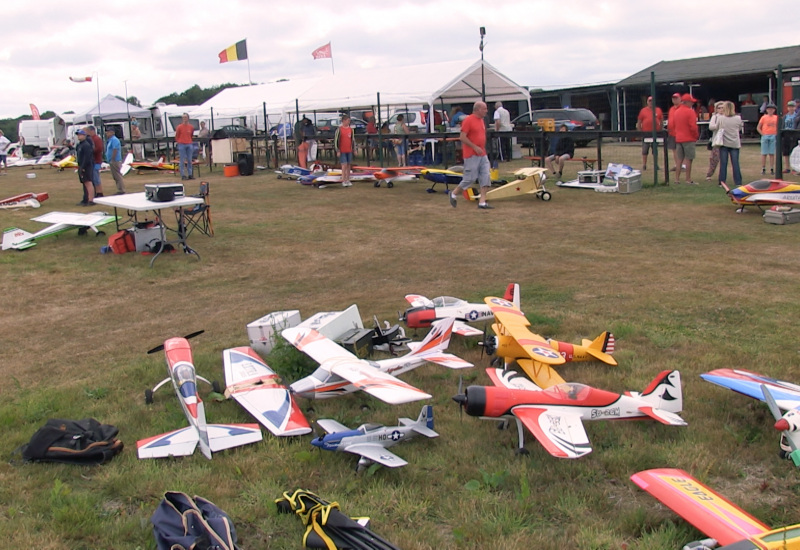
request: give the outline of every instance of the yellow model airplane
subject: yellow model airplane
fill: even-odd
[[[610,354],[614,352],[615,340],[613,334],[605,331],[594,340],[583,339],[581,346],[546,338],[531,332],[527,327],[531,325],[517,305],[500,297],[486,297],[485,302],[492,310],[496,319],[492,327],[495,333],[494,344],[489,343],[490,352],[493,347],[497,357],[503,357],[506,367],[515,361],[526,373],[536,385],[543,389],[566,382],[551,366],[567,362],[599,360],[607,364],[616,366],[617,362]]]
[[[535,197],[544,201],[549,201],[552,197],[551,193],[546,190],[544,183],[546,179],[545,173],[548,169],[537,167],[527,167],[519,169],[515,172],[516,178],[515,180],[489,190],[486,195],[487,200],[492,200],[511,197],[516,197],[532,193]],[[467,188],[464,193],[465,197],[469,200],[478,200],[479,196],[473,188]],[[493,175],[492,178],[493,183],[497,181],[497,176]]]

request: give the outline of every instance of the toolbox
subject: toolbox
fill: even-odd
[[[772,209],[768,210],[763,214],[763,218],[766,223],[779,224],[779,225],[796,223],[800,222],[800,209],[794,208],[786,210],[783,209],[779,210]]]
[[[343,347],[358,357],[363,359],[371,355],[373,350],[373,345],[372,341],[373,333],[373,329],[355,328],[347,331],[340,337],[339,342]]]
[[[639,172],[634,172],[633,174],[627,175],[622,175],[617,177],[618,192],[621,194],[627,194],[642,190],[641,173]]]

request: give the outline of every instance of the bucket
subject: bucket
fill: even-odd
[[[239,176],[239,171],[238,164],[228,164],[224,166],[224,177],[234,177]]]

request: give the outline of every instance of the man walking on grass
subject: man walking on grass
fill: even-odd
[[[484,102],[479,101],[474,104],[472,113],[463,120],[459,139],[462,144],[464,163],[464,169],[462,181],[450,195],[450,204],[456,208],[458,194],[470,187],[474,182],[478,181],[480,189],[479,209],[493,209],[486,201],[486,194],[491,184],[490,167],[485,147],[486,143],[486,131],[484,119],[488,111],[487,106]]]

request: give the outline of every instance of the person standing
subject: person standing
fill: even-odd
[[[10,145],[10,140],[4,136],[3,130],[0,130],[0,164],[2,167],[2,175],[7,175],[7,152]]]
[[[121,171],[121,164],[122,160],[121,149],[121,145],[119,140],[115,134],[114,128],[110,126],[106,126],[105,130],[106,136],[106,158],[109,164],[111,173],[117,188],[117,195],[125,194],[124,180]]]
[[[353,128],[350,125],[350,116],[346,114],[342,116],[341,125],[337,128],[334,138],[334,145],[339,155],[342,173],[342,187],[351,187],[350,176],[350,167],[352,163],[355,148]]]
[[[78,143],[76,150],[76,158],[78,165],[78,176],[83,188],[83,196],[82,201],[78,203],[78,206],[89,206],[94,204],[94,186],[92,177],[94,161],[92,140],[90,140],[85,130],[81,129],[76,132]]]
[[[194,132],[194,128],[189,122],[189,117],[188,113],[183,113],[182,118],[182,123],[176,128],[175,139],[178,148],[179,158],[179,167],[182,180],[190,180],[194,179],[193,173],[192,156],[192,137]]]
[[[302,128],[302,136],[308,146],[307,151],[307,160],[310,164],[316,162],[318,146],[316,138],[316,128],[310,119],[304,116]]]
[[[377,158],[378,138],[377,139],[378,130],[374,113],[365,113],[365,120],[367,121],[366,132],[368,136],[367,141],[368,158]]]
[[[84,129],[91,140],[93,148],[93,160],[94,164],[93,169],[92,179],[94,186],[94,193],[95,197],[104,197],[100,174],[100,170],[102,166],[103,158],[103,152],[104,148],[102,138],[97,134],[95,126],[89,125]]]
[[[203,158],[208,161],[209,166],[210,164],[210,139],[211,135],[210,131],[207,127],[205,121],[200,121],[200,128],[198,131],[198,137],[201,145]]]
[[[673,114],[676,146],[676,178],[675,183],[680,183],[681,173],[684,166],[686,171],[686,184],[695,185],[691,176],[692,164],[696,154],[696,143],[699,138],[699,132],[697,122],[697,116],[692,106],[697,100],[687,93],[680,96],[681,104]]]
[[[134,141],[138,141],[142,139],[141,128],[140,130],[139,124],[136,117],[132,117],[131,120],[130,133],[131,131],[131,139]],[[143,146],[137,143],[132,146],[134,158],[136,160],[144,160],[145,158]]]
[[[743,126],[743,122],[740,116],[735,113],[735,104],[730,101],[724,101],[721,110],[717,112],[717,116],[713,117],[709,124],[709,129],[714,132],[722,131],[722,145],[719,149],[720,160],[719,175],[719,185],[726,187],[728,158],[730,157],[735,187],[742,185],[742,177],[739,162],[739,155],[741,144],[740,136]]]
[[[766,174],[766,160],[769,156],[770,174],[774,175],[774,164],[778,118],[776,114],[777,109],[774,104],[770,103],[765,107],[765,114],[760,118],[757,126],[757,130],[761,136],[761,163],[762,167],[761,172],[762,176]]]
[[[295,139],[298,162],[298,166],[303,169],[307,168],[308,152],[308,144],[305,139],[303,130],[306,117],[304,116],[295,124],[294,139]]]
[[[667,145],[666,143],[667,149],[672,151],[673,161],[673,168],[670,170],[676,170],[678,163],[676,150],[676,146],[674,124],[674,114],[680,106],[681,100],[681,95],[678,93],[674,93],[671,97],[672,105],[668,111],[668,115],[667,119],[668,123],[668,129]]]
[[[718,101],[713,106],[713,113],[710,118],[709,125],[709,129],[712,133],[711,141],[709,145],[710,150],[709,165],[706,176],[706,181],[710,181],[715,172],[720,160],[720,145],[714,145],[714,142],[717,138],[718,132],[722,132],[717,121],[717,117],[723,116],[722,112],[724,107],[724,101]],[[715,122],[714,126],[717,130],[712,130],[712,121]]]
[[[497,101],[495,104],[495,111],[493,116],[494,120],[494,129],[498,132],[509,132],[513,130],[509,111],[504,108],[501,101]],[[505,137],[498,137],[500,144],[500,148],[501,160],[506,161],[511,161],[511,138]]]
[[[783,174],[791,173],[790,164],[790,156],[792,151],[798,142],[797,135],[794,131],[796,113],[796,103],[793,99],[787,102],[787,111],[783,119],[783,129],[781,146],[784,158],[783,169]]]
[[[394,141],[396,156],[397,156],[398,166],[406,166],[406,158],[407,140],[406,136],[401,138],[396,138]],[[394,134],[405,135],[409,133],[408,127],[404,121],[404,115],[401,114],[397,116],[393,131]]]
[[[658,107],[655,108],[655,125],[653,118],[653,97],[649,96],[646,102],[646,106],[641,109],[637,119],[636,129],[645,132],[652,132],[654,128],[658,131],[662,130],[664,116],[662,110]],[[647,142],[651,137],[643,139],[642,150],[642,171],[647,171],[647,159],[651,148],[655,156],[655,149],[653,141]]]
[[[474,104],[472,114],[463,119],[459,139],[462,143],[464,163],[464,170],[461,183],[450,193],[450,203],[452,207],[457,207],[457,195],[465,190],[475,182],[479,183],[480,190],[479,209],[493,209],[486,201],[486,194],[491,184],[490,165],[485,148],[486,140],[486,130],[484,120],[488,112],[488,108],[484,102],[478,101]]]

